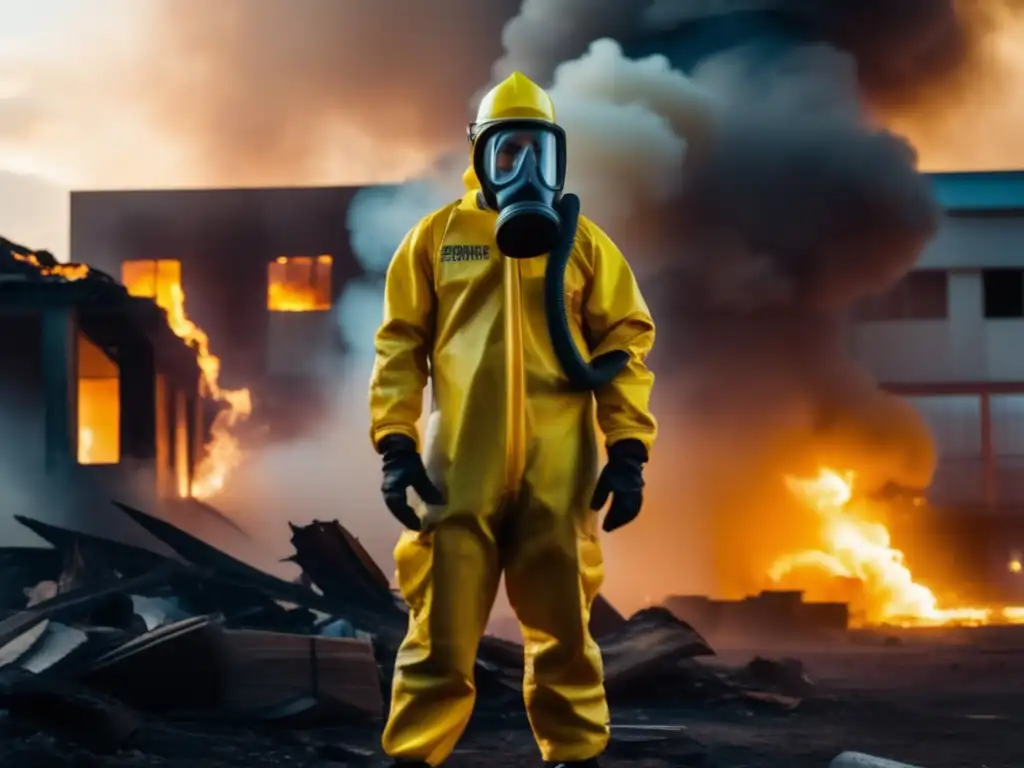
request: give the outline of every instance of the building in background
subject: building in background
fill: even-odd
[[[913,271],[885,294],[860,305],[850,329],[850,349],[886,389],[908,398],[929,423],[936,439],[940,462],[928,496],[937,512],[925,524],[934,544],[933,550],[956,560],[945,564],[946,571],[957,571],[965,591],[983,597],[1024,599],[1024,339],[1024,172],[934,174],[931,179],[946,213],[940,230]]]
[[[317,414],[316,404],[331,396],[330,383],[342,356],[343,344],[333,306],[346,284],[364,274],[352,252],[345,219],[357,188],[287,188],[157,191],[75,192],[71,198],[71,246],[73,257],[120,278],[134,296],[154,298],[164,307],[181,307],[188,319],[210,336],[212,353],[221,360],[221,384],[227,388],[245,387],[252,390],[257,420],[276,429],[299,428]]]
[[[72,246],[74,257],[120,278],[135,296],[155,298],[165,307],[183,299],[188,318],[210,335],[212,352],[222,360],[223,385],[252,387],[259,413],[274,423],[302,425],[335,370],[344,348],[334,304],[346,286],[357,282],[366,272],[352,250],[346,215],[358,188],[297,188],[74,193],[72,197]],[[936,239],[930,244],[919,266],[891,291],[860,306],[850,334],[851,349],[885,387],[909,397],[929,421],[938,439],[942,462],[932,493],[936,504],[991,508],[1024,504],[1024,268],[1024,173],[967,173],[930,176],[947,216]]]
[[[917,267],[889,292],[860,306],[851,335],[852,351],[886,388],[909,397],[934,429],[940,452],[940,466],[932,492],[934,501],[941,505],[998,507],[1007,505],[1024,507],[1024,172],[936,174],[931,177],[947,216]]]
[[[338,384],[335,374],[344,352],[337,301],[347,288],[369,286],[367,298],[379,312],[378,275],[367,271],[354,254],[347,219],[357,188],[128,192],[83,192],[72,195],[72,245],[74,257],[120,278],[134,296],[152,298],[172,312],[171,323],[180,333],[185,314],[209,335],[211,351],[221,358],[224,387],[248,387],[253,391],[255,422],[273,437],[301,431],[321,417]],[[995,583],[1024,557],[1024,300],[1024,173],[932,174],[935,193],[946,211],[940,230],[917,267],[887,293],[859,305],[849,329],[850,352],[868,368],[884,388],[909,398],[930,424],[936,438],[941,462],[930,495],[936,509],[952,511],[926,533],[935,538],[935,550],[954,553],[984,585]],[[899,541],[924,541],[925,533],[904,534]]]

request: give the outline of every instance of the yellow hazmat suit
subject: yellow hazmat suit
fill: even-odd
[[[445,495],[445,506],[425,510],[422,532],[404,531],[395,550],[398,585],[410,609],[409,631],[396,660],[391,712],[382,741],[386,752],[396,759],[440,764],[452,752],[470,717],[475,698],[474,660],[503,572],[510,601],[522,626],[525,644],[524,704],[545,761],[586,760],[604,751],[609,735],[609,712],[604,693],[601,654],[588,629],[591,605],[603,582],[603,565],[595,514],[587,508],[596,478],[595,416],[608,444],[625,439],[639,439],[650,451],[657,429],[648,404],[654,377],[645,364],[656,330],[627,261],[606,234],[582,216],[566,275],[567,306],[576,343],[592,357],[611,350],[627,350],[631,362],[611,383],[594,392],[572,392],[555,357],[545,323],[543,287],[546,256],[516,260],[502,256],[495,245],[495,213],[480,204],[476,175],[469,171],[465,197],[426,217],[409,232],[395,255],[387,273],[384,318],[376,337],[376,359],[371,385],[372,441],[397,433],[416,439],[425,385],[431,379],[434,399],[422,451],[430,477]],[[480,120],[532,117],[555,122],[548,94],[519,74],[496,87],[482,103]]]

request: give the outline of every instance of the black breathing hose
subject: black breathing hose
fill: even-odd
[[[629,361],[629,354],[621,350],[614,350],[598,356],[589,363],[582,356],[572,335],[565,299],[565,272],[574,244],[577,231],[580,211],[580,201],[577,195],[567,194],[562,197],[559,204],[559,210],[562,220],[562,238],[549,254],[545,274],[545,308],[548,331],[556,357],[574,390],[581,391],[594,390],[608,383],[624,369]]]

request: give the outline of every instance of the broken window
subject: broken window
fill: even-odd
[[[985,319],[1017,319],[1024,318],[1024,269],[990,269],[982,271],[984,314]]]
[[[117,464],[120,459],[120,400],[119,369],[106,353],[80,332],[78,338],[77,406],[78,414],[78,463],[83,464]]]
[[[121,281],[132,296],[154,299],[159,306],[167,310],[177,304],[173,293],[181,289],[181,262],[173,259],[147,259],[145,260],[131,260],[122,262]]]
[[[327,254],[314,257],[279,257],[268,265],[268,282],[267,309],[273,312],[301,312],[322,311],[330,309],[332,294],[331,288],[333,258]]]

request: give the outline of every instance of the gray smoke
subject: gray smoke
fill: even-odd
[[[821,40],[842,49],[856,59],[861,90],[874,100],[894,98],[904,103],[919,90],[937,87],[961,69],[978,50],[978,44],[989,30],[991,17],[981,6],[1004,5],[1019,10],[1018,0],[1003,3],[957,2],[953,0],[734,0],[654,0],[643,4],[644,25],[647,29],[666,30],[683,21],[712,16],[731,10],[761,12],[761,16],[729,20],[733,30],[761,26],[754,37],[759,44]],[[784,27],[765,28],[781,18],[787,22]]]
[[[815,542],[816,522],[793,507],[781,479],[788,473],[814,472],[820,465],[856,470],[870,487],[890,482],[919,486],[928,483],[936,459],[925,423],[904,401],[885,395],[847,353],[844,320],[857,300],[885,291],[912,267],[937,226],[938,214],[927,182],[916,170],[916,154],[904,140],[872,125],[863,110],[866,83],[859,75],[876,67],[884,75],[887,48],[853,39],[861,60],[827,41],[836,16],[806,14],[822,33],[785,39],[772,27],[698,64],[691,73],[676,72],[662,56],[630,61],[613,40],[596,40],[581,57],[555,67],[550,82],[560,120],[570,136],[569,187],[581,194],[585,211],[615,237],[642,280],[660,328],[655,367],[661,375],[656,397],[663,435],[650,471],[649,500],[643,522],[609,539],[610,595],[628,608],[663,591],[740,593],[764,587],[764,575],[774,556]],[[590,13],[595,4],[526,2],[503,38],[510,48],[494,74],[515,67],[542,77],[563,48],[538,30],[570,28],[569,12]],[[607,2],[597,15],[637,29],[646,4]],[[924,25],[921,39],[933,39],[934,27]],[[907,21],[905,42],[919,28]]]
[[[514,11],[519,0],[405,2],[401,0],[304,0],[299,4],[277,0],[157,0],[144,64],[134,76],[134,104],[170,135],[183,139],[206,167],[204,172],[210,183],[247,184],[293,184],[298,179],[324,179],[324,166],[332,155],[361,166],[359,155],[377,157],[382,166],[403,152],[439,153],[463,141],[470,94],[484,81],[496,53],[501,27]]]
[[[765,571],[756,545],[783,529],[780,474],[824,461],[865,469],[870,453],[880,476],[924,483],[932,455],[919,419],[899,401],[884,397],[842,351],[841,324],[855,298],[881,290],[909,267],[931,227],[927,190],[913,170],[913,154],[894,137],[871,129],[859,112],[860,101],[902,105],[955,84],[977,55],[977,41],[993,27],[992,2],[946,2],[923,0],[779,0],[777,6],[801,21],[801,29],[784,33],[761,18],[748,21],[748,48],[728,52],[684,75],[659,58],[630,62],[610,40],[588,49],[594,39],[638,35],[666,2],[584,0],[437,0],[429,4],[394,0],[151,0],[155,15],[131,34],[138,51],[90,39],[91,55],[76,59],[89,77],[17,60],[14,72],[37,75],[32,101],[2,115],[16,136],[59,128],[80,164],[97,169],[87,183],[106,186],[133,133],[121,128],[138,120],[176,151],[148,165],[138,184],[179,183],[227,186],[326,183],[355,178],[375,179],[417,164],[405,155],[446,155],[431,176],[390,194],[363,197],[350,222],[358,247],[375,266],[420,215],[452,198],[466,159],[463,130],[474,92],[514,67],[550,84],[571,139],[571,188],[582,193],[587,212],[615,236],[641,276],[660,324],[658,409],[663,425],[644,521],[609,541],[610,591],[628,608],[645,590],[749,589]],[[262,492],[269,538],[280,543],[284,516],[303,506],[309,516],[335,517],[378,539],[382,560],[395,531],[377,498],[376,462],[365,440],[364,374],[352,374],[339,416],[311,441],[293,446],[283,467],[268,453],[242,509]],[[986,135],[1006,109],[998,98],[995,110],[978,111],[971,131],[958,122],[955,134]],[[353,315],[371,320],[365,293],[380,283],[378,268],[365,285],[354,286]],[[106,155],[81,138],[99,132],[109,140]],[[663,552],[668,530],[677,533],[672,551],[657,558],[636,555]],[[673,0],[669,5],[692,14],[701,0]],[[998,8],[1018,11],[1018,0],[1004,0]],[[644,582],[625,585],[630,573],[644,574]],[[123,4],[116,18],[143,4]]]
[[[643,0],[607,0],[597,3],[586,0],[523,0],[518,13],[505,25],[501,38],[505,53],[492,67],[492,82],[499,82],[516,70],[539,82],[548,82],[559,64],[576,58],[584,53],[592,41],[608,37],[627,38],[637,31],[648,3]]]
[[[549,85],[570,138],[570,187],[583,195],[585,211],[618,240],[644,283],[660,325],[658,407],[664,434],[650,473],[650,501],[643,522],[609,541],[610,593],[629,608],[649,589],[627,575],[640,572],[658,591],[745,591],[759,586],[771,555],[805,543],[807,532],[788,507],[781,476],[827,462],[861,471],[873,482],[926,483],[934,460],[924,424],[900,401],[884,396],[844,353],[843,320],[854,301],[885,289],[911,267],[935,225],[935,212],[908,145],[869,124],[860,104],[941,82],[971,50],[945,3],[783,3],[785,12],[801,22],[796,32],[750,16],[744,46],[725,51],[684,74],[660,56],[632,61],[608,38],[640,35],[653,5],[646,2],[525,1],[501,34],[504,56],[493,50],[513,3],[463,4],[354,3],[308,0],[299,12],[273,0],[227,0],[199,11],[192,0],[165,0],[152,49],[162,61],[189,61],[189,66],[164,69],[160,88],[138,88],[139,108],[193,145],[210,179],[233,183],[288,183],[315,178],[326,147],[367,155],[387,147],[391,155],[414,149],[444,156],[427,177],[393,191],[367,192],[350,213],[354,242],[375,274],[353,292],[378,291],[381,259],[421,214],[453,198],[468,156],[461,136],[474,96],[487,83],[516,68]],[[339,419],[344,446],[365,427],[350,414]],[[666,552],[666,530],[677,532],[678,546]]]

